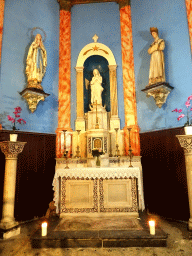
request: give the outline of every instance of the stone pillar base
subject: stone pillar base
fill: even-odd
[[[17,227],[13,227],[8,229],[0,229],[0,238],[3,239],[8,239],[12,237],[20,234],[20,232],[21,228],[19,226],[15,226]]]

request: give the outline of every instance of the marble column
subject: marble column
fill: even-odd
[[[190,216],[188,223],[189,230],[191,230],[192,232],[192,135],[176,135],[176,136],[178,139],[181,146],[184,150],[185,157],[186,173],[187,177],[188,193],[189,202]]]
[[[0,0],[0,64],[1,62],[1,53],[2,43],[3,31],[3,27],[4,13],[4,8],[5,0]]]
[[[59,57],[59,93],[58,98],[59,102],[58,115],[58,127],[56,131],[56,157],[62,157],[63,151],[61,144],[61,135],[63,130],[71,131],[71,108],[70,104],[71,98],[71,75],[70,77],[71,71],[71,13],[70,9],[71,7],[69,1],[59,1],[60,5],[60,34]]]
[[[84,112],[84,95],[83,78],[83,67],[76,67],[76,86],[77,84],[76,91],[76,99],[77,103],[76,108],[77,117],[75,126],[77,131],[78,130],[85,131],[85,127]]]
[[[111,116],[115,116],[118,117],[118,108],[117,91],[117,80],[116,71],[117,65],[110,65],[108,66],[109,68],[110,87],[110,93],[111,97],[110,95],[111,111]]]
[[[192,50],[192,5],[191,0],[185,0],[186,6],[187,15],[188,23],[189,33],[191,48],[191,52]]]
[[[2,219],[0,223],[0,227],[5,230],[8,229],[12,228],[18,224],[15,220],[14,215],[15,194],[16,181],[16,177],[17,159],[18,154],[22,152],[25,144],[27,143],[25,142],[19,142],[3,141],[5,142],[0,142],[0,146],[2,151],[5,155],[5,161],[6,159],[5,166],[4,189],[3,194],[3,202],[2,215]]]
[[[125,154],[127,155],[129,147],[128,140],[128,136],[127,127],[132,127],[131,138],[132,147],[134,155],[140,155],[140,147],[139,128],[137,124],[136,96],[135,89],[134,65],[133,50],[132,32],[131,13],[131,9],[130,4],[128,0],[119,1],[120,5],[120,15],[121,37],[122,58],[123,76],[124,99],[125,119],[125,126],[124,130],[125,144]]]

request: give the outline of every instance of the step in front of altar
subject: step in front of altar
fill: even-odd
[[[41,235],[41,229],[37,230],[37,231],[32,238],[31,242],[33,248],[73,248],[90,247],[94,248],[125,247],[165,247],[167,244],[167,234],[159,227],[156,228],[156,235],[150,235],[149,229],[144,220],[137,218],[131,218],[127,216],[123,216],[120,218],[116,216],[106,217],[90,217],[84,216],[72,217],[68,216],[64,219],[56,218],[48,223],[48,231],[47,236],[43,237]]]

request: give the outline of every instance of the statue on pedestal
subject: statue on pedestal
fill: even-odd
[[[27,88],[31,88],[43,89],[41,85],[41,83],[46,71],[47,61],[47,54],[45,48],[43,44],[42,37],[40,34],[37,34],[29,49],[26,61],[26,72],[28,84]]]
[[[164,55],[163,51],[165,47],[165,42],[164,40],[159,38],[158,33],[158,29],[154,27],[151,27],[150,30],[152,37],[153,35],[154,41],[150,46],[148,50],[148,52],[151,56],[149,74],[149,82],[148,86],[154,84],[156,84],[160,82],[165,82],[165,72],[164,59]]]
[[[94,69],[93,71],[93,75],[94,75],[90,83],[91,89],[91,104],[93,104],[97,102],[97,104],[101,104],[102,106],[102,97],[103,87],[101,86],[102,82],[102,77],[97,69]]]

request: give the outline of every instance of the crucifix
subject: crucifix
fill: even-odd
[[[99,129],[99,126],[97,112],[97,99],[96,102],[96,122],[95,129]]]

